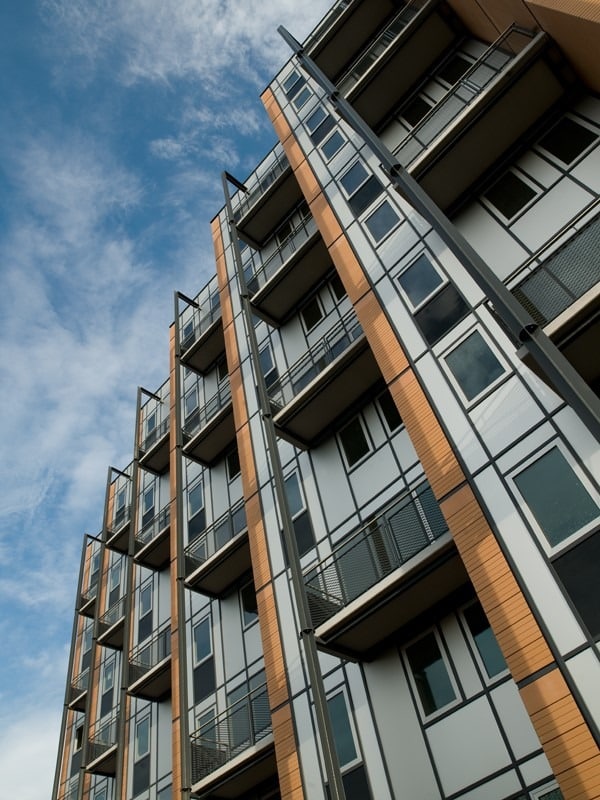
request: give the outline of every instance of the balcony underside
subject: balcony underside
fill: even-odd
[[[196,760],[204,769],[209,768],[214,764],[214,771],[192,786],[192,796],[202,800],[237,800],[276,774],[277,768],[272,734],[254,745],[247,748],[237,756],[223,764],[223,755],[219,750],[217,744],[209,749],[203,746],[192,743],[192,764]]]
[[[152,701],[159,701],[171,693],[171,656],[169,655],[131,684],[128,689],[128,693],[132,696]],[[130,669],[133,673],[137,667],[134,665],[130,665]]]
[[[183,447],[183,453],[187,456],[206,466],[210,466],[214,464],[228,447],[232,444],[235,438],[235,428],[233,414],[233,405],[230,399]]]
[[[97,596],[95,595],[89,598],[81,597],[80,600],[78,611],[80,614],[88,618],[94,618],[95,614]]]
[[[566,90],[565,82],[559,77],[548,53],[548,40],[544,34],[539,34],[511,63],[500,75],[496,81],[473,102],[412,162],[409,170],[437,205],[446,210],[455,205],[474,183],[526,134],[531,127],[562,98]]]
[[[78,689],[71,687],[69,698],[68,707],[70,710],[82,712],[86,711],[87,693],[87,689]]]
[[[107,750],[87,764],[86,771],[91,774],[109,776],[115,776],[117,765],[117,745],[113,744]],[[89,747],[94,748],[93,743]]]
[[[287,166],[236,223],[239,237],[253,247],[262,247],[277,226],[292,210],[300,201],[302,194],[291,167]]]
[[[128,553],[128,548],[130,524],[129,521],[115,530],[111,530],[107,531],[106,546],[111,550],[122,553]]]
[[[170,557],[170,525],[167,525],[159,531],[157,535],[144,544],[136,540],[135,545],[136,551],[134,557],[135,562],[151,569],[158,570],[162,569],[169,563]]]
[[[449,13],[446,6],[438,3],[435,7],[429,5],[409,23],[399,36],[394,46],[375,63],[348,94],[347,99],[372,128],[376,128],[402,100],[437,60],[447,51],[463,32],[454,15]]]
[[[98,624],[98,632],[97,641],[100,645],[114,649],[122,650],[124,639],[124,617],[122,617],[112,625],[108,625],[101,623]]]
[[[169,449],[170,439],[168,430],[159,440],[140,457],[139,461],[139,465],[145,469],[155,474],[160,475],[166,472],[169,467],[169,458],[170,456]]]
[[[331,80],[335,80],[354,59],[388,18],[398,12],[398,4],[392,0],[369,0],[369,2],[351,3],[330,28],[309,51],[310,56]]]
[[[373,656],[377,649],[397,631],[455,591],[468,583],[467,573],[452,541],[446,539],[430,549],[415,563],[401,567],[350,603],[329,620],[318,627],[316,631],[318,647],[324,651],[351,658],[367,660]],[[328,602],[313,594],[309,594],[309,604]]]
[[[188,588],[206,595],[218,597],[225,595],[232,585],[251,568],[250,552],[247,529],[238,534],[218,550],[201,565],[196,568],[186,577],[185,584]]]
[[[279,325],[286,321],[291,314],[297,311],[298,306],[307,293],[323,278],[333,266],[327,249],[319,233],[315,232],[298,251],[291,256],[263,286],[252,297],[252,304],[258,314],[271,323]]]
[[[361,334],[359,338],[348,347],[343,354],[323,370],[283,408],[274,415],[274,423],[280,436],[301,447],[313,446],[333,432],[341,419],[351,414],[354,409],[367,400],[381,381],[381,373],[365,336]]]
[[[209,371],[224,352],[225,348],[223,326],[221,314],[200,335],[196,341],[181,354],[181,363],[192,368],[197,372],[204,374]]]

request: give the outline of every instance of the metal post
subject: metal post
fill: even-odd
[[[283,536],[287,551],[293,592],[300,622],[300,638],[302,642],[312,690],[318,733],[322,749],[331,800],[345,800],[345,796],[319,662],[314,632],[303,580],[299,554],[285,488],[283,472],[266,384],[260,366],[258,344],[252,320],[252,311],[247,287],[243,271],[237,233],[228,186],[231,176],[224,172],[222,180],[234,257],[234,262],[241,293],[241,301],[254,376],[258,390],[259,405],[275,487],[275,492],[282,522]],[[244,189],[239,182],[232,180],[237,187]]]
[[[573,409],[596,439],[600,442],[600,401],[581,376],[464,237],[412,176],[397,161],[391,152],[315,63],[304,51],[303,46],[281,25],[278,31],[294,52],[301,66],[327,94],[329,100],[335,109],[381,161],[381,167],[391,181],[395,189],[435,230],[494,306],[495,311],[511,333],[539,365],[556,389]]]

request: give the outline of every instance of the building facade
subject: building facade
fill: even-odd
[[[600,5],[566,0],[340,0],[301,47],[282,31],[295,52],[261,97],[280,142],[245,181],[223,175],[225,206],[211,222],[217,273],[192,299],[176,292],[170,339],[170,375],[157,390],[139,389],[132,463],[109,470],[102,531],[84,541],[53,800],[293,799],[546,800],[600,798],[600,605],[596,580],[600,563],[599,326]]]

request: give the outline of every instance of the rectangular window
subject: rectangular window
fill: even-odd
[[[412,99],[410,100],[404,108],[400,111],[399,116],[406,121],[411,128],[417,125],[433,107],[433,103],[426,97],[422,95],[417,95]]]
[[[554,446],[513,477],[514,482],[551,547],[559,545],[574,535],[587,529],[599,519],[600,511],[597,503],[592,497],[559,448]]]
[[[382,412],[389,431],[392,432],[402,426],[402,419],[392,396],[387,389],[383,394],[379,396],[378,401],[380,408]]]
[[[146,488],[143,493],[142,510],[142,529],[153,520],[155,513],[154,511],[155,507],[155,493],[154,484]]]
[[[259,351],[259,360],[267,388],[268,387],[272,386],[278,378],[278,372],[273,359],[271,349],[269,345],[268,345]]]
[[[443,657],[435,634],[430,632],[406,648],[406,655],[417,692],[425,716],[431,715],[456,700],[456,693],[450,678],[449,672]]]
[[[327,704],[329,711],[335,744],[339,762],[342,768],[351,763],[357,761],[357,749],[355,743],[349,716],[344,691],[340,691],[327,699]]]
[[[399,217],[389,201],[385,200],[378,208],[365,219],[365,224],[369,232],[376,243],[380,242],[399,222]]]
[[[257,620],[258,616],[256,595],[254,585],[252,580],[240,589],[240,600],[242,612],[242,618],[243,626],[246,627],[250,625]]]
[[[509,170],[500,177],[488,191],[482,197],[497,210],[509,221],[530,202],[537,194],[536,190],[513,171]]]
[[[398,276],[397,280],[407,298],[414,309],[416,309],[442,285],[444,281],[442,277],[428,257],[423,252]]]
[[[553,566],[568,594],[572,602],[592,636],[596,640],[600,640],[600,604],[598,600],[598,564],[600,564],[600,530],[573,547],[559,557],[553,560]]]
[[[186,423],[198,408],[198,390],[196,386],[195,386],[186,393],[184,401],[184,411],[185,417]]]
[[[139,615],[139,618],[144,617],[152,611],[153,591],[152,583],[148,583],[140,589]]]
[[[224,380],[228,377],[228,369],[226,359],[223,359],[218,362],[217,367],[217,380],[220,382]]]
[[[210,617],[207,617],[193,627],[193,643],[194,665],[199,664],[212,655],[211,632]]]
[[[438,341],[469,313],[469,308],[462,296],[452,284],[448,284],[415,313],[415,319],[426,341],[432,346]]]
[[[339,302],[347,296],[346,291],[339,275],[335,274],[330,281],[330,286],[333,293],[334,299]]]
[[[108,693],[114,686],[115,661],[110,661],[105,663],[103,673],[102,693]]]
[[[327,160],[331,159],[341,148],[346,141],[339,131],[335,131],[321,146],[321,151]]]
[[[459,54],[455,54],[446,62],[436,74],[436,76],[448,84],[453,85],[459,81],[459,80],[472,65],[465,57]]]
[[[293,98],[292,103],[298,111],[308,100],[311,97],[312,93],[308,87],[304,86]]]
[[[569,117],[563,117],[552,129],[539,140],[538,144],[562,163],[569,165],[595,142],[598,137],[596,133],[573,120]]]
[[[313,532],[309,514],[302,495],[298,473],[294,472],[284,479],[286,494],[290,512],[292,518],[295,535],[300,557],[309,551],[315,544]]]
[[[150,717],[147,716],[136,724],[135,733],[135,760],[139,760],[149,754],[150,750]]]
[[[348,467],[352,467],[370,452],[371,448],[361,420],[358,415],[342,429],[339,434],[339,438]]]
[[[350,197],[366,182],[369,176],[367,170],[361,162],[356,162],[350,169],[346,171],[340,179],[340,183],[345,191],[348,197]]]
[[[301,88],[305,84],[305,80],[295,69],[283,82],[283,88],[287,97],[291,99]]]
[[[449,368],[466,400],[471,401],[477,397],[486,389],[498,380],[506,371],[479,331],[475,331],[464,339],[445,357],[445,361]]]
[[[154,411],[149,412],[146,418],[145,424],[146,432],[147,437],[151,435],[155,430],[157,426],[157,414],[156,410],[152,410]]]
[[[506,664],[483,609],[478,601],[464,609],[463,614],[469,631],[477,649],[480,658],[485,668],[488,677],[491,678],[506,670]]]
[[[239,457],[239,452],[237,448],[228,453],[226,457],[226,464],[228,480],[231,481],[240,474],[241,469]]]
[[[202,481],[198,481],[195,485],[188,490],[188,539],[191,540],[200,534],[206,527],[206,516],[204,506],[203,485]]]
[[[301,310],[300,313],[302,319],[307,333],[318,324],[323,319],[324,315],[321,305],[317,297],[314,297],[306,303]]]
[[[109,586],[109,590],[111,592],[115,589],[119,587],[120,582],[121,578],[121,562],[119,561],[112,566],[110,571]]]

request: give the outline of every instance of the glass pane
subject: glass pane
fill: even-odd
[[[464,610],[464,616],[480,656],[489,678],[493,677],[506,669],[506,664],[482,607],[477,602]]]
[[[341,177],[340,182],[348,196],[352,195],[367,178],[368,174],[362,163],[357,162]]]
[[[352,466],[360,460],[365,455],[369,452],[369,445],[362,426],[358,417],[348,424],[339,434],[341,443],[344,451],[348,466]]]
[[[402,425],[402,419],[394,401],[389,391],[387,391],[379,397],[379,404],[384,416],[385,420],[390,431],[394,431]]]
[[[400,114],[411,126],[415,126],[429,111],[432,107],[433,104],[423,97],[421,96],[417,96],[402,110]]]
[[[256,597],[253,583],[248,583],[240,590],[240,594],[243,616],[243,625],[247,626],[253,623],[257,618],[258,614]]]
[[[414,316],[426,341],[432,346],[438,341],[469,313],[469,309],[463,298],[453,285],[447,285],[440,291],[421,309]]]
[[[309,131],[314,131],[325,118],[327,115],[323,108],[319,108],[308,117],[305,124]]]
[[[570,164],[575,158],[594,142],[597,137],[593,132],[566,116],[547,134],[539,141],[540,145],[566,164]]]
[[[202,483],[199,483],[190,490],[188,494],[188,501],[189,517],[191,518],[203,508],[203,490]]]
[[[296,109],[300,109],[309,99],[312,93],[308,87],[304,87],[295,97],[292,102]]]
[[[343,145],[345,141],[342,135],[337,131],[325,142],[324,142],[321,149],[324,155],[327,159],[331,158]]]
[[[446,362],[458,383],[467,400],[472,400],[504,373],[504,369],[479,332],[475,331],[455,348],[446,358]]]
[[[356,216],[360,215],[366,209],[383,193],[383,187],[380,181],[374,176],[370,176],[366,182],[353,194],[349,201],[349,205]],[[375,235],[374,229],[378,229],[382,223],[377,221],[381,215],[377,216],[380,211],[387,206],[389,210],[386,214],[388,218],[391,212],[394,216],[394,221],[386,230],[394,224],[397,218],[388,202],[386,202],[366,220],[367,227],[375,238],[382,238]]]
[[[195,626],[193,630],[194,648],[195,663],[199,663],[211,654],[210,623],[209,618],[205,618],[202,622]]]
[[[141,758],[149,752],[150,743],[149,745],[150,727],[150,718],[147,717],[136,725],[136,751],[135,755],[137,759]]]
[[[323,312],[317,298],[314,298],[306,304],[301,310],[301,314],[307,331],[309,331],[318,324],[318,323],[323,317]]]
[[[456,696],[434,634],[431,633],[407,648],[406,652],[417,689],[425,715],[431,714],[454,700]]]
[[[435,269],[426,255],[422,254],[398,277],[398,281],[414,307],[418,306],[438,288],[442,283],[442,278]]]
[[[599,509],[558,448],[554,447],[515,477],[515,482],[551,546],[559,544],[571,535],[598,517]]]
[[[294,473],[286,478],[285,479],[285,485],[287,498],[291,515],[293,517],[301,511],[304,507],[303,499],[300,492],[298,474]]]
[[[371,235],[376,242],[380,241],[398,222],[399,218],[397,214],[387,200],[381,206],[364,221]]]
[[[140,596],[140,618],[146,614],[151,610],[152,606],[152,585],[148,585],[141,589]]]
[[[502,176],[483,196],[509,220],[514,216],[534,197],[536,193],[534,189],[522,180],[514,173],[511,170]]]
[[[326,700],[328,704],[336,749],[339,761],[341,767],[357,758],[356,748],[354,742],[347,709],[344,694],[341,692]]]

